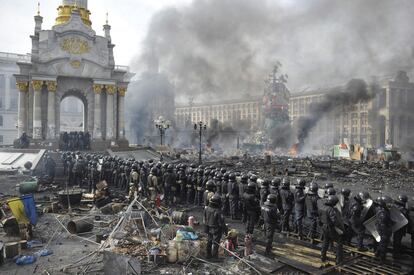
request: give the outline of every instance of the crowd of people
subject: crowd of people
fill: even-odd
[[[63,132],[60,134],[59,141],[59,147],[61,150],[68,151],[75,151],[79,150],[83,151],[86,150],[90,150],[91,141],[91,137],[89,132]]]
[[[336,261],[339,265],[343,260],[343,244],[350,245],[355,238],[358,250],[365,251],[368,243],[372,242],[377,256],[383,264],[392,237],[394,257],[405,251],[401,239],[407,234],[411,234],[411,249],[414,249],[414,239],[409,212],[414,210],[408,207],[408,198],[404,193],[394,200],[386,195],[379,196],[369,208],[366,203],[371,199],[368,192],[353,193],[348,189],[337,190],[330,182],[320,190],[317,180],[308,183],[303,178],[294,182],[288,177],[277,177],[270,179],[260,179],[252,172],[230,171],[225,168],[182,163],[171,164],[151,161],[137,161],[133,159],[123,159],[118,157],[89,154],[84,155],[79,152],[67,152],[62,154],[65,172],[71,185],[80,185],[86,187],[91,191],[99,189],[98,203],[110,201],[110,187],[124,190],[130,197],[141,196],[154,201],[155,205],[159,204],[162,196],[164,204],[168,206],[181,205],[194,205],[204,207],[204,219],[205,231],[208,235],[207,257],[217,258],[220,240],[227,230],[225,219],[242,220],[246,226],[245,234],[251,236],[259,228],[264,229],[266,240],[266,254],[271,255],[275,232],[295,232],[299,238],[308,237],[313,240],[321,237],[323,241],[321,252],[321,261],[327,261],[327,249],[336,243]],[[392,232],[391,206],[399,209],[409,223],[395,232]],[[365,235],[365,228],[363,222],[376,215],[375,227],[381,239],[377,244],[372,237]],[[108,188],[96,188],[101,181],[106,181]],[[304,223],[308,230],[304,231]]]

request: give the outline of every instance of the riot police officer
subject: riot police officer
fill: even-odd
[[[363,201],[364,194],[360,193],[353,197],[355,198],[351,201],[350,205],[347,220],[350,226],[349,229],[348,236],[346,236],[346,242],[350,243],[353,236],[356,235],[357,237],[357,244],[358,250],[362,251],[366,250],[364,247],[363,242],[365,229],[363,225],[362,213],[364,206],[363,207],[364,199]]]
[[[221,184],[222,198],[222,207],[223,215],[227,217],[229,216],[229,198],[228,185],[229,175],[230,173],[225,172],[223,175]],[[225,171],[225,169],[220,169],[223,171]]]
[[[197,173],[198,174],[196,180],[196,191],[194,203],[196,205],[201,206],[203,202],[202,199],[203,201],[204,185],[203,187],[204,175],[203,177],[204,172],[202,168],[198,168]]]
[[[256,194],[255,196],[256,185],[254,182],[250,182],[247,187],[247,189],[243,195],[243,203],[244,207],[243,212],[243,216],[245,220],[242,222],[246,222],[246,234],[253,234],[255,224],[257,221],[259,217],[260,213],[260,203],[257,199]]]
[[[270,181],[266,179],[262,182],[259,193],[260,197],[260,206],[262,206],[267,199],[267,197],[269,194],[269,189]]]
[[[304,191],[306,183],[307,182],[303,179],[298,180],[298,181],[294,195],[294,199],[295,203],[294,206],[295,212],[294,216],[295,222],[295,228],[300,238],[304,237],[303,236],[303,222],[305,207],[305,195]]]
[[[214,181],[210,180],[206,182],[206,190],[203,195],[203,203],[205,207],[209,205],[208,204],[211,198],[214,194],[215,190],[215,185]]]
[[[230,173],[228,177],[229,177],[228,186],[228,195],[229,199],[230,211],[231,218],[232,220],[236,220],[237,218],[237,214],[239,202],[239,194],[238,185],[236,181],[236,177],[234,173]]]
[[[394,231],[393,238],[394,256],[398,256],[396,255],[403,250],[402,241],[402,239],[408,231],[409,223],[395,232]],[[399,195],[398,199],[394,201],[396,206],[408,221],[410,221],[409,212],[407,208],[408,197],[405,195]]]
[[[150,199],[153,201],[155,201],[157,196],[159,193],[161,189],[159,186],[158,179],[156,175],[156,171],[155,168],[152,168],[149,175],[148,176],[147,183],[148,181],[148,187],[150,195]]]
[[[175,203],[174,202],[174,194],[173,187],[175,186],[176,182],[176,175],[172,172],[175,172],[173,170],[174,168],[172,164],[168,164],[166,172],[164,172],[163,180],[164,184],[164,193],[165,201],[167,205]]]
[[[341,212],[344,223],[345,229],[345,233],[344,240],[345,244],[350,245],[350,241],[348,236],[352,236],[352,232],[350,226],[348,218],[350,209],[350,202],[351,204],[350,198],[351,190],[347,188],[343,188],[341,191],[342,200],[341,207]]]
[[[343,239],[342,241],[344,229],[339,210],[334,207],[339,201],[337,195],[330,195],[326,200],[323,207],[319,211],[320,221],[322,225],[323,239],[321,254],[321,258],[322,262],[326,262],[327,258],[326,254],[329,247],[331,245],[335,242],[337,243],[336,256],[336,263],[341,264],[343,260],[343,246],[342,248]]]
[[[218,258],[218,250],[220,241],[223,234],[226,234],[227,229],[223,215],[221,209],[221,198],[217,195],[213,195],[210,200],[209,204],[204,211],[204,215],[205,233],[208,234],[207,251],[207,258]]]
[[[194,176],[194,172],[193,168],[190,168],[188,172],[187,179],[187,186],[186,184],[187,190],[187,194],[186,201],[187,205],[195,203],[194,202],[195,193]]]
[[[309,187],[309,191],[307,193],[305,198],[305,202],[307,214],[307,216],[310,221],[310,225],[309,236],[312,240],[316,238],[317,232],[318,210],[318,202],[319,198],[318,193],[319,185],[315,182],[311,182]]]
[[[276,195],[276,204],[278,208],[280,215],[283,215],[283,208],[282,201],[280,196],[280,192],[279,188],[280,188],[281,179],[277,177],[272,180],[271,183],[269,191],[270,194],[272,194]]]
[[[377,198],[376,202],[377,206],[376,211],[376,220],[375,225],[377,230],[380,237],[380,241],[379,241],[376,253],[376,257],[379,257],[381,265],[385,263],[386,256],[388,245],[389,244],[392,232],[393,221],[391,219],[390,211],[388,206],[392,200],[389,196],[382,196]]]
[[[294,196],[290,190],[290,182],[288,178],[284,178],[282,182],[282,189],[280,192],[282,202],[283,210],[282,231],[284,231],[289,232],[290,230],[289,223],[292,212],[294,200]]]
[[[280,215],[276,204],[277,197],[273,194],[269,194],[266,201],[265,202],[261,208],[261,212],[264,223],[265,228],[266,244],[266,248],[265,252],[266,256],[271,254],[273,238],[275,230],[276,230],[280,219]]]

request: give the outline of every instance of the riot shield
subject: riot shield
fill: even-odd
[[[361,220],[365,221],[365,218],[368,212],[372,206],[373,205],[373,201],[372,199],[368,199],[363,205],[363,208],[361,214]]]
[[[374,216],[372,217],[363,223],[363,224],[368,232],[374,237],[377,242],[380,242],[381,238],[377,230],[375,225],[376,221],[376,216]]]
[[[397,231],[403,227],[408,224],[408,221],[401,211],[395,207],[391,207],[390,209],[390,213],[391,219],[394,223],[392,230],[393,233]]]

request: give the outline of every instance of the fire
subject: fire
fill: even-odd
[[[297,156],[301,151],[301,147],[303,146],[299,143],[297,143],[293,145],[289,148],[288,153],[291,156]]]

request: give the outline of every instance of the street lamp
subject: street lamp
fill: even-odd
[[[200,122],[194,124],[194,130],[199,130],[199,164],[203,163],[202,162],[202,133],[203,129],[205,132],[207,128],[207,126],[204,122],[200,121]]]
[[[155,121],[155,127],[159,130],[160,138],[161,147],[163,144],[163,138],[165,135],[166,130],[169,129],[170,125],[170,121],[166,120],[164,120],[161,116],[159,119]]]

